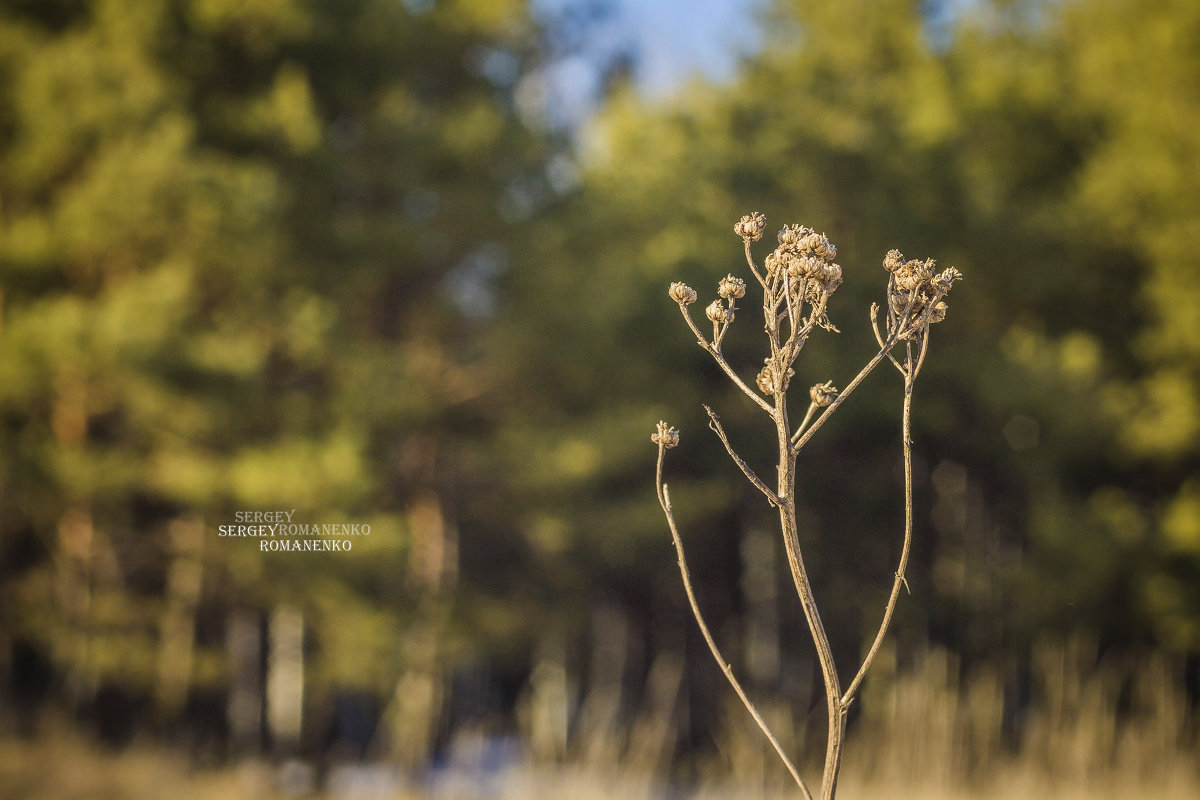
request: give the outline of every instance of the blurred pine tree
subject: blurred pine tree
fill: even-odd
[[[514,187],[537,187],[547,145],[516,116],[513,87],[530,66],[538,31],[521,4],[470,0],[429,6],[384,0],[102,0],[90,4],[64,1],[0,6],[0,438],[0,542],[4,596],[1,628],[42,655],[69,688],[71,706],[87,709],[101,686],[160,701],[160,716],[173,719],[189,695],[225,685],[225,619],[246,608],[264,615],[284,600],[303,613],[314,660],[306,675],[313,708],[327,707],[334,687],[390,696],[405,668],[436,684],[443,662],[441,629],[455,579],[455,493],[479,479],[479,465],[462,455],[485,425],[492,378],[479,363],[473,338],[493,314],[490,283],[505,267],[515,235],[509,221]],[[235,523],[237,511],[295,510],[293,522],[370,524],[348,554],[262,554],[256,540],[219,538],[216,526]],[[403,634],[415,626],[439,645],[431,652]]]

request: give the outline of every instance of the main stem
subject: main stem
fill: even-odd
[[[821,790],[821,800],[832,800],[835,793],[844,741],[845,723],[845,710],[842,704],[840,683],[829,640],[820,615],[801,552],[794,495],[796,451],[792,444],[785,399],[781,393],[777,395],[773,412],[779,444],[778,490],[780,522],[789,567],[816,649],[826,694],[828,722],[827,745]]]
[[[660,504],[666,517],[678,557],[678,564],[688,601],[703,637],[717,663],[742,702],[769,741],[797,784],[806,800],[813,800],[812,794],[779,741],[755,705],[750,699],[733,673],[732,667],[721,653],[708,627],[694,593],[683,547],[683,543],[675,522],[667,486],[662,479],[663,462],[665,447],[660,444],[658,454],[656,477],[656,488]]]

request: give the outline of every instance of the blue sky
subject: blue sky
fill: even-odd
[[[649,96],[660,96],[670,93],[695,73],[718,81],[731,75],[740,54],[753,51],[758,41],[754,12],[764,0],[605,0],[611,15],[590,29],[578,55],[560,62],[553,77],[557,92],[561,92],[568,103],[581,102],[595,86],[596,62],[622,49],[632,51],[636,57],[636,78],[640,89]],[[535,9],[550,16],[596,4],[595,0],[532,0]]]
[[[730,74],[735,66],[738,54],[752,49],[757,40],[753,12],[757,4],[749,0],[613,0],[617,10],[617,25],[637,47],[639,58],[639,82],[643,89],[652,94],[669,91],[695,71],[712,78],[721,78]]]

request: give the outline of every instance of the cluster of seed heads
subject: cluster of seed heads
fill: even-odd
[[[882,265],[891,275],[889,283],[889,330],[900,330],[900,339],[912,339],[928,325],[943,321],[947,312],[947,305],[942,298],[947,294],[955,281],[961,279],[962,275],[957,269],[951,267],[940,272],[935,272],[936,262],[932,259],[906,261],[900,251],[893,249],[886,254]]]
[[[755,384],[762,395],[782,397],[795,373],[791,367],[814,325],[836,332],[825,311],[830,296],[842,283],[842,267],[835,262],[838,250],[825,234],[800,224],[786,225],[777,232],[777,247],[765,258],[761,273],[750,256],[750,245],[763,237],[766,222],[763,214],[757,212],[743,216],[734,226],[734,232],[744,240],[748,262],[764,292],[763,309],[767,332],[772,338],[772,352],[757,375]],[[961,273],[953,267],[937,272],[934,259],[906,260],[898,250],[890,250],[882,263],[890,275],[888,289],[888,334],[892,341],[915,338],[930,325],[945,319],[947,307],[943,299]],[[735,318],[736,301],[746,296],[746,282],[730,273],[718,283],[717,297],[704,310],[714,327],[712,342],[700,342],[719,356],[722,337]],[[698,300],[698,292],[682,282],[671,283],[668,294],[678,304],[691,325],[686,308]],[[839,394],[830,381],[812,386],[809,397],[815,407],[828,407]],[[661,425],[653,440],[666,442],[669,431]],[[790,327],[785,341],[780,323],[786,320]],[[802,311],[807,303],[807,317]]]
[[[778,246],[764,261],[769,286],[778,294],[777,301],[792,306],[792,299],[801,300],[814,309],[816,323],[830,330],[835,330],[823,310],[830,296],[842,283],[842,267],[834,261],[838,250],[824,234],[802,225],[790,225],[782,228],[777,235]]]

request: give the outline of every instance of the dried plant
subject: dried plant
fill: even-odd
[[[711,338],[700,330],[688,309],[699,298],[694,288],[674,282],[668,290],[698,342],[737,387],[773,421],[778,442],[778,481],[772,489],[735,451],[716,413],[706,406],[710,426],[738,468],[777,510],[788,564],[816,650],[825,691],[828,720],[827,745],[820,791],[821,800],[832,800],[836,793],[848,709],[874,660],[891,621],[905,577],[912,538],[913,520],[910,420],[913,387],[927,354],[930,327],[946,317],[945,296],[961,275],[954,267],[937,273],[934,260],[907,260],[895,249],[886,254],[882,264],[888,273],[885,326],[880,330],[880,306],[872,304],[869,319],[880,349],[839,393],[830,380],[808,389],[808,408],[799,424],[793,429],[789,414],[788,393],[797,358],[815,328],[837,332],[826,313],[829,300],[842,281],[842,269],[834,260],[838,251],[825,235],[800,225],[785,226],[778,233],[778,246],[759,267],[753,259],[752,244],[762,238],[766,220],[761,213],[743,216],[733,229],[743,240],[747,265],[763,292],[762,313],[770,351],[752,386],[743,381],[722,352],[722,342],[734,321],[738,301],[746,295],[746,281],[731,275],[719,281],[718,298],[706,307],[705,315],[712,324]],[[797,457],[806,444],[864,379],[886,358],[897,369],[904,383],[901,420],[905,505],[904,534],[897,568],[879,628],[868,651],[847,686],[843,687],[801,551],[795,495]],[[692,586],[681,537],[674,518],[668,488],[662,478],[665,451],[679,444],[679,432],[662,421],[651,438],[658,447],[656,487],[675,545],[684,588],[700,630],[724,674],[808,800],[815,797],[723,657],[704,620]]]

